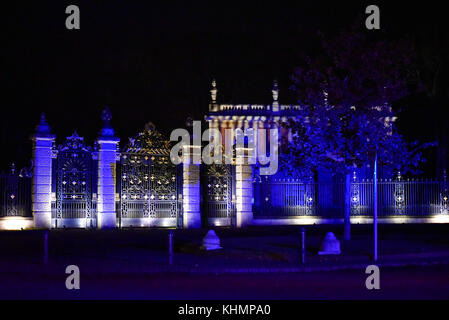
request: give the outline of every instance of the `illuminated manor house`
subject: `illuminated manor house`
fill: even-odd
[[[270,136],[267,130],[277,130],[279,138],[282,141],[282,137],[289,138],[289,134],[280,124],[286,121],[290,117],[294,117],[296,112],[300,109],[300,105],[280,105],[278,101],[279,93],[277,82],[274,81],[272,92],[273,101],[271,105],[247,104],[232,105],[228,104],[221,104],[217,103],[217,97],[218,91],[215,80],[213,79],[211,93],[211,102],[209,105],[209,113],[205,118],[208,123],[209,128],[218,129],[221,133],[223,140],[225,140],[225,129],[235,129],[239,128],[243,130],[254,129],[253,137],[254,141],[249,141],[250,145],[256,146],[259,152],[263,153],[269,150],[269,146]],[[266,132],[259,131],[256,129],[266,129]],[[221,142],[225,145],[226,141]]]
[[[268,130],[278,130],[279,143],[284,143],[291,142],[291,133],[281,124],[286,123],[289,118],[295,118],[301,109],[301,105],[279,104],[279,90],[277,81],[274,81],[272,91],[272,103],[268,105],[252,104],[221,104],[217,102],[218,91],[216,81],[212,80],[211,101],[209,105],[209,113],[205,118],[208,123],[209,128],[217,129],[221,132],[223,148],[226,145],[225,130],[230,129],[234,130],[238,128],[244,130],[253,130],[252,135],[246,139],[253,139],[253,141],[247,141],[246,145],[250,147],[255,146],[258,150],[258,152],[263,154],[269,151],[270,136]],[[370,178],[372,174],[367,164],[366,168],[360,168],[354,169],[358,178]],[[328,181],[333,178],[331,174],[323,169],[318,172],[318,179]],[[391,168],[379,166],[380,176],[390,177],[394,172]],[[387,118],[384,125],[388,126],[390,122],[396,121],[396,118],[391,119]],[[257,130],[257,129],[266,129],[265,133]],[[276,176],[284,176],[281,171]],[[235,142],[235,137],[233,137],[231,144]]]
[[[279,172],[272,176],[259,175],[256,167],[248,161],[248,152],[230,163],[207,165],[195,162],[193,155],[199,155],[202,149],[194,145],[183,148],[183,162],[175,166],[170,159],[171,143],[150,123],[133,137],[122,140],[116,136],[111,123],[111,113],[107,107],[102,114],[103,126],[95,143],[90,146],[75,132],[60,144],[56,144],[56,138],[43,114],[33,136],[33,167],[17,170],[13,165],[10,170],[0,175],[0,229],[55,228],[90,228],[163,227],[194,228],[216,226],[280,225],[293,224],[343,223],[345,184],[325,171],[320,171],[315,179],[303,181]],[[384,223],[422,223],[449,222],[449,195],[446,175],[438,180],[406,180],[398,173],[394,177],[385,172],[379,183],[379,222]],[[218,92],[217,85],[213,80],[209,113],[205,118],[210,128],[219,129],[224,138],[226,129],[263,129],[277,130],[280,137],[289,138],[289,134],[278,124],[297,114],[299,105],[283,105],[278,102],[279,92],[276,81],[272,89],[272,103],[268,105],[245,104],[237,105],[221,104],[217,102]],[[350,211],[352,223],[371,223],[373,211],[373,184],[369,174],[359,170],[353,174],[350,185]],[[258,131],[248,145],[254,145],[262,153],[269,149],[270,140]]]

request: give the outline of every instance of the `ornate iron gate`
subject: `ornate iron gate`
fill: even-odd
[[[233,201],[234,195],[234,183],[233,178],[235,175],[233,165],[228,164],[203,165],[202,178],[203,209],[206,218],[203,222],[209,225],[220,225],[235,226],[235,206]]]
[[[76,227],[96,227],[96,215],[93,206],[92,196],[93,164],[92,149],[84,144],[83,138],[78,136],[76,132],[72,136],[68,137],[65,142],[57,148],[56,167],[56,205],[53,216],[56,228],[65,226]]]
[[[253,205],[253,212],[255,218],[302,216],[311,216],[316,213],[317,205],[317,185],[312,178],[301,179],[300,175],[286,171],[280,171],[274,176],[265,175],[260,176],[259,172],[260,168],[254,168],[253,191],[254,196]]]
[[[23,169],[19,172],[16,171],[14,163],[9,172],[0,174],[0,217],[16,216],[31,217],[31,174]]]
[[[182,198],[180,192],[178,168],[170,162],[170,152],[169,143],[155,128],[153,124],[147,124],[144,131],[140,133],[134,138],[130,138],[128,143],[121,155],[119,178],[120,205],[119,210],[119,226],[177,226],[181,212]]]

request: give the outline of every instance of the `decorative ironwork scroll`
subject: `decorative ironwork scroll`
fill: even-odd
[[[313,178],[311,176],[305,186],[306,190],[305,195],[306,211],[306,215],[313,215],[315,211],[315,198],[314,200],[315,194],[315,186],[313,182]]]
[[[405,211],[405,198],[404,183],[400,172],[398,172],[398,174],[396,178],[395,177],[394,190],[394,214],[402,215]]]
[[[230,164],[213,164],[208,166],[205,173],[206,191],[206,198],[208,210],[208,216],[210,217],[231,218],[233,213],[232,200],[232,169]]]
[[[31,216],[31,180],[29,176],[25,176],[20,174],[24,170],[17,171],[13,162],[10,170],[6,173],[0,173],[0,217],[7,216]]]
[[[129,138],[129,142],[123,151],[127,153],[135,153],[151,155],[169,155],[170,151],[170,142],[164,138],[164,137],[160,132],[156,130],[155,126],[150,122],[145,125],[145,129],[141,132],[134,138]]]
[[[17,216],[18,214],[17,202],[18,198],[18,189],[19,182],[18,180],[19,178],[16,172],[14,163],[13,162],[11,169],[11,171],[9,175],[7,175],[7,181],[6,192],[7,206],[6,215],[9,216]]]
[[[149,213],[149,181],[150,177],[149,166],[149,157],[145,155],[133,154],[122,154],[121,161],[121,213],[122,217],[128,217],[128,211],[135,209],[141,210],[143,217],[148,217]]]
[[[150,215],[155,217],[157,209],[162,209],[166,211],[166,216],[173,217],[177,217],[177,190],[176,167],[172,165],[168,156],[155,155],[150,157],[151,163],[150,170],[151,174],[150,179]]]
[[[85,145],[83,139],[75,132],[72,136],[68,137],[64,143],[58,147],[57,158],[56,181],[57,185],[56,194],[56,219],[67,218],[84,218],[89,219],[93,218],[92,211],[92,148]]]
[[[359,215],[360,213],[360,186],[355,170],[353,173],[353,178],[352,180],[350,194],[351,192],[351,215]]]
[[[440,212],[443,214],[448,214],[449,212],[449,191],[447,179],[447,173],[445,169],[443,177],[442,192],[440,196]]]
[[[148,217],[157,218],[176,218],[178,214],[178,197],[177,174],[176,166],[171,163],[169,156],[170,152],[169,143],[155,128],[153,124],[150,123],[145,126],[145,130],[133,138],[130,138],[122,153],[121,162],[120,197],[122,218],[144,218]]]

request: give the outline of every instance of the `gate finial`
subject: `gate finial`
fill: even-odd
[[[105,125],[109,125],[111,120],[112,120],[112,114],[110,108],[107,106],[106,105],[102,111],[102,120],[103,120]]]
[[[43,112],[41,115],[40,122],[36,128],[36,133],[41,134],[50,134],[50,128],[46,120],[45,114]]]
[[[272,106],[272,111],[274,112],[278,112],[279,110],[279,104],[278,100],[279,96],[279,92],[277,80],[274,80],[273,85],[273,89],[271,90],[272,94],[273,101]]]
[[[211,93],[211,97],[212,103],[216,103],[217,91],[218,91],[216,87],[216,81],[214,78],[212,81],[212,89],[210,91]]]
[[[69,137],[67,137],[67,139],[74,140],[83,140],[83,138],[81,138],[78,134],[76,130],[74,130],[73,134]]]
[[[278,101],[279,91],[278,87],[278,83],[277,80],[274,80],[273,85],[272,93],[273,101]]]
[[[103,127],[101,131],[101,136],[107,137],[111,137],[114,136],[114,130],[111,125],[110,122],[112,119],[112,114],[110,108],[107,106],[106,105],[102,111],[102,115],[101,117],[103,121]]]

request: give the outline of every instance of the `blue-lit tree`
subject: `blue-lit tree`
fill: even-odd
[[[420,162],[424,160],[420,151],[429,144],[421,145],[416,142],[410,144],[406,143],[395,127],[396,114],[392,107],[393,103],[398,101],[407,94],[409,80],[413,78],[413,50],[407,41],[391,41],[375,38],[380,35],[369,35],[360,31],[352,30],[343,32],[330,40],[321,34],[322,53],[314,58],[306,58],[301,66],[296,68],[292,77],[293,83],[292,88],[297,94],[299,102],[302,108],[297,118],[289,120],[285,125],[292,131],[292,140],[283,151],[282,161],[284,166],[300,168],[301,175],[309,175],[320,168],[327,168],[346,176],[345,201],[345,239],[350,240],[350,175],[354,168],[373,163],[376,153],[380,164],[389,165],[398,170],[405,171],[416,170]]]

